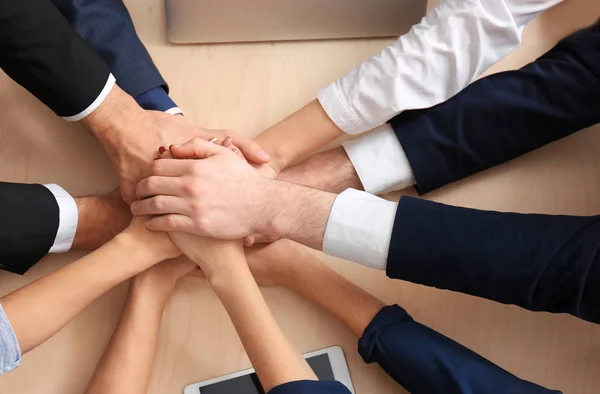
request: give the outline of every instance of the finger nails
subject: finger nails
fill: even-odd
[[[160,146],[158,150],[160,154],[162,154],[167,151],[167,148],[163,146]]]
[[[263,150],[259,150],[257,153],[257,155],[261,160],[270,161],[271,159],[270,155],[269,155]]]
[[[230,147],[232,142],[232,138],[230,137],[226,137],[224,141],[222,143],[223,146],[226,147]]]

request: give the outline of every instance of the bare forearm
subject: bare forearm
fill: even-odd
[[[142,275],[137,277],[132,281],[126,303],[122,312],[121,317],[109,344],[91,381],[86,392],[88,394],[146,394],[149,384],[160,324],[164,308],[173,289],[155,285]]]
[[[129,224],[131,220],[131,214],[128,205],[124,202],[119,194],[112,195],[80,197],[75,198],[78,210],[78,223],[73,245],[74,249],[92,250],[100,247],[126,228]]]
[[[315,154],[307,158],[298,164],[288,167],[281,172],[277,178],[279,180],[293,183],[334,193],[340,193],[349,188],[360,190],[364,190],[363,186],[357,173],[345,150],[341,146],[331,150]]]
[[[261,217],[257,227],[258,232],[279,238],[287,238],[317,250],[322,250],[324,234],[331,209],[337,195],[323,191],[281,181],[269,181],[269,185],[262,190],[267,211]]]
[[[279,385],[297,380],[317,380],[316,376],[299,353],[292,346],[279,328],[251,275],[250,271],[246,270],[233,273],[221,282],[212,280],[213,286],[227,311],[237,331],[241,341],[266,392]]]
[[[17,337],[23,354],[28,352],[52,336],[95,299],[113,287],[147,268],[154,263],[155,256],[145,252],[136,242],[125,235],[120,235],[95,252],[62,269],[40,279],[0,299]]]
[[[384,305],[381,301],[344,278],[311,254],[286,240],[282,247],[292,247],[296,249],[293,253],[282,253],[282,256],[295,256],[296,261],[288,263],[282,262],[288,269],[280,275],[282,284],[317,304],[340,321],[358,337],[362,336],[367,326]]]
[[[323,146],[341,136],[343,132],[331,120],[318,101],[314,100],[288,117],[259,135],[255,140],[272,158],[271,164],[278,172],[293,162],[312,153]]]

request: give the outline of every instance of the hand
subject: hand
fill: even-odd
[[[136,245],[143,249],[144,252],[151,254],[158,258],[158,261],[166,260],[180,256],[181,252],[171,240],[167,233],[155,232],[149,231],[145,226],[145,222],[149,219],[146,217],[134,217],[129,227],[122,232],[121,235],[129,237],[134,240]]]
[[[265,210],[270,208],[264,198],[268,183],[273,182],[259,173],[254,168],[227,148],[199,139],[195,139],[179,147],[173,145],[170,150],[174,157],[194,157],[202,160],[156,160],[151,165],[151,176],[141,181],[136,187],[136,197],[141,200],[133,203],[131,207],[133,215],[163,215],[152,218],[147,224],[148,228],[155,231],[186,232],[208,237],[224,239],[239,239],[261,231],[258,225],[264,218]]]
[[[174,259],[167,260],[155,265],[138,275],[133,281],[139,284],[144,283],[152,292],[163,291],[170,294],[178,280],[187,275],[202,277],[202,273],[197,264],[185,256],[181,256]]]
[[[158,146],[183,143],[195,138],[202,138],[207,140],[213,137],[223,139],[227,136],[231,136],[233,142],[248,160],[260,164],[268,162],[270,158],[255,142],[249,139],[239,137],[229,131],[208,130],[198,128],[190,124],[182,116],[175,116],[156,111],[143,111],[132,98],[115,86],[105,101],[91,114],[81,122],[85,126],[100,140],[110,157],[118,176],[121,189],[124,200],[129,203],[133,202],[135,185],[141,178],[152,159],[156,157],[155,153]]]

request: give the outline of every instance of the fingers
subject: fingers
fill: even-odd
[[[254,235],[249,235],[243,239],[243,246],[247,248],[251,247],[253,246],[255,242],[255,238]]]
[[[196,138],[181,145],[171,145],[169,149],[172,155],[177,158],[204,159],[227,151],[226,148],[216,144],[200,138]]]
[[[233,144],[238,147],[245,158],[250,161],[257,164],[264,164],[269,162],[271,158],[260,146],[260,145],[251,139],[234,136],[232,139]]]
[[[178,177],[185,175],[193,171],[195,161],[191,160],[172,160],[165,157],[161,157],[160,159],[156,159],[148,168],[144,175],[147,177],[151,176]],[[163,153],[162,156],[170,155],[169,153]]]
[[[168,214],[170,215],[158,216],[152,218],[146,222],[146,228],[152,231],[158,231],[171,232],[175,231],[180,232],[193,233],[194,228],[194,224],[191,218],[183,215],[177,214]]]
[[[135,191],[135,195],[138,200],[157,195],[169,195],[174,196],[181,195],[185,185],[183,178],[177,177],[150,176],[144,179],[137,184]]]
[[[181,214],[185,215],[189,213],[188,207],[184,199],[178,197],[159,195],[132,203],[131,208],[131,213],[136,216],[153,215],[161,215],[173,213],[176,214]]]

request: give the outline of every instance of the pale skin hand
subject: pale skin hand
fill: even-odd
[[[90,254],[67,266],[1,298],[0,301],[11,323],[23,354],[33,349],[54,335],[77,314],[97,298],[118,284],[147,269],[160,261],[178,256],[180,252],[171,241],[167,234],[155,233],[145,230],[143,218],[136,218],[127,229],[105,245]]]
[[[320,306],[344,324],[357,337],[361,337],[368,325],[384,306],[381,301],[344,278],[299,245],[287,240],[281,240],[269,245],[257,247],[247,250],[247,262],[258,284],[265,286],[283,286],[287,287]]]
[[[229,131],[212,130],[200,129],[190,124],[182,116],[174,116],[156,111],[146,111],[140,108],[132,97],[128,95],[115,85],[106,99],[97,109],[84,119],[79,122],[90,130],[95,137],[99,139],[110,157],[119,178],[119,183],[124,200],[129,203],[133,202],[135,184],[140,180],[148,165],[156,156],[156,150],[158,146],[183,143],[194,138],[200,138],[209,139],[214,136],[223,139],[228,135],[232,137],[234,143],[248,160],[260,164],[269,162],[270,158],[259,146],[256,142],[240,137]]]
[[[300,354],[289,342],[279,328],[249,270],[240,241],[222,241],[197,237],[189,234],[171,233],[172,238],[185,254],[198,263],[229,315],[252,364],[266,392],[279,385],[297,380],[317,380],[315,374]]]
[[[149,385],[156,346],[161,321],[164,309],[174,289],[177,280],[195,270],[199,270],[197,264],[186,258],[180,257],[174,260],[169,260],[154,266],[135,277],[131,283],[127,300],[122,312],[121,317],[107,348],[86,391],[87,394],[146,394]]]
[[[152,175],[139,183],[136,189],[137,198],[143,199],[132,204],[131,208],[134,215],[160,215],[148,221],[148,228],[155,231],[176,231],[223,239],[239,239],[255,233],[261,233],[269,236],[290,238],[316,249],[322,248],[323,236],[331,208],[336,195],[284,182],[271,180],[262,176],[248,164],[226,148],[197,139],[178,147],[171,147],[174,155],[179,156],[182,150],[189,150],[203,160],[157,160],[152,165]]]

